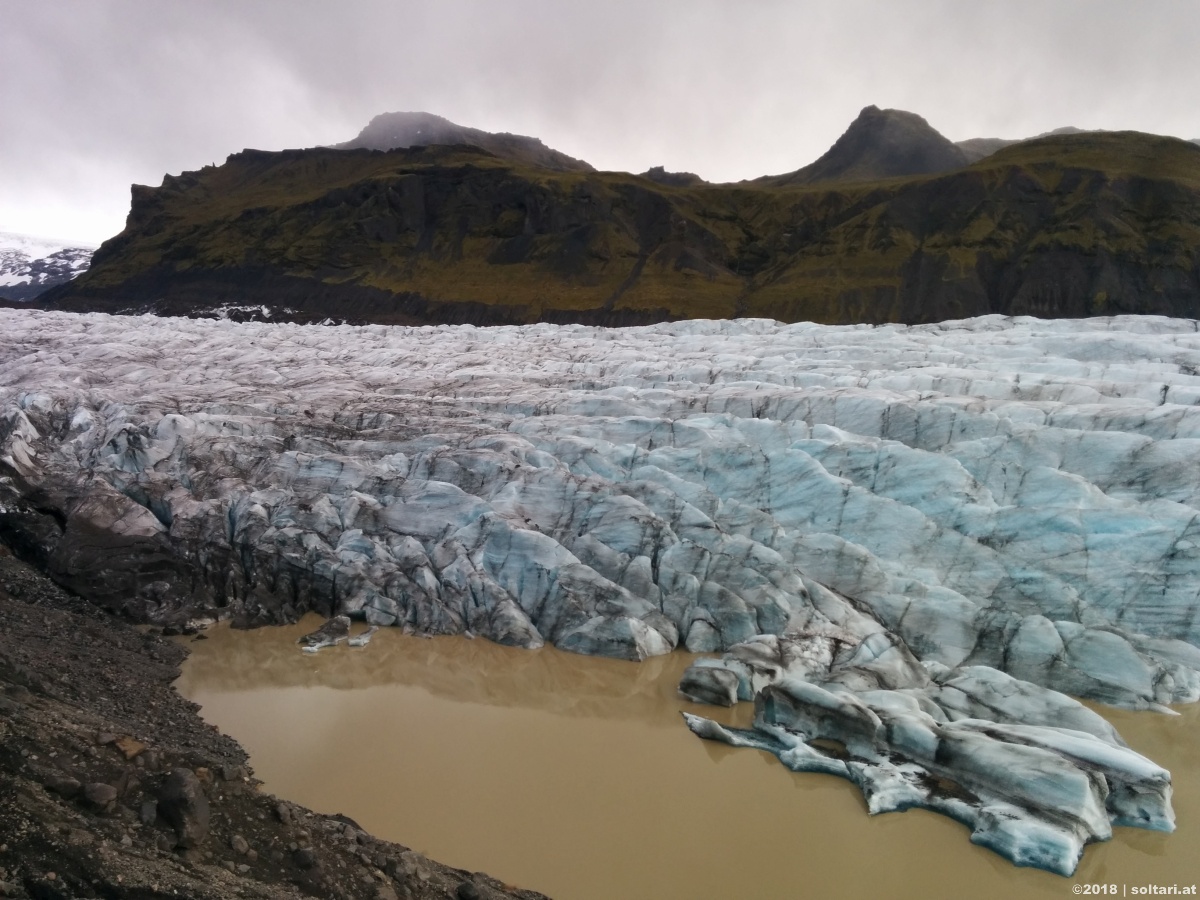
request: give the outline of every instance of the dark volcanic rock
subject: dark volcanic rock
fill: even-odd
[[[688,187],[705,183],[701,177],[691,172],[667,172],[662,165],[650,169],[639,176],[659,184],[675,187]]]
[[[216,732],[171,686],[186,650],[177,644],[138,630],[55,586],[0,545],[0,696],[25,698],[0,719],[0,896],[145,900],[154,896],[220,900],[235,896],[274,900],[337,896],[349,900],[376,900],[379,881],[344,878],[334,888],[316,877],[326,870],[298,871],[280,850],[303,834],[331,871],[362,871],[361,845],[345,846],[342,821],[313,813],[263,793],[250,774],[211,787],[208,849],[176,851],[176,835],[157,814],[162,769],[247,774],[245,754],[231,739]],[[409,885],[409,900],[451,897],[465,873],[429,862],[429,880]],[[130,734],[152,744],[131,765],[121,744]],[[542,895],[502,887],[495,879],[486,879],[490,897],[511,896],[534,900]],[[398,860],[408,849],[369,838],[374,852]],[[222,849],[242,846],[236,837],[246,841],[246,853],[222,860]],[[79,796],[85,782],[103,808]],[[41,684],[36,695],[14,680]],[[286,820],[271,814],[276,808],[287,810]]]
[[[188,769],[179,768],[170,773],[159,792],[157,812],[176,831],[177,847],[193,848],[203,843],[208,833],[210,812],[208,800],[204,793],[202,785],[194,772]]]
[[[77,795],[83,787],[76,778],[60,773],[51,773],[44,779],[46,787],[63,797],[69,799]]]
[[[118,792],[113,786],[102,783],[90,783],[83,788],[84,797],[88,804],[98,810],[108,810],[118,797]]]

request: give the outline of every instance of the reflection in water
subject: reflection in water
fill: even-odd
[[[638,664],[564,654],[549,648],[533,652],[458,638],[423,640],[384,628],[365,649],[333,648],[314,655],[301,654],[293,641],[320,620],[310,619],[295,627],[241,632],[217,626],[193,650],[177,687],[202,706],[205,718],[241,741],[268,790],[325,812],[344,812],[378,835],[417,848],[451,865],[478,870],[568,900],[622,897],[697,898],[887,897],[1064,898],[1075,881],[1139,886],[1200,883],[1194,850],[1200,830],[1200,706],[1187,707],[1180,717],[1102,709],[1133,747],[1173,771],[1179,829],[1173,836],[1120,827],[1111,843],[1089,847],[1074,879],[1017,867],[969,842],[966,829],[943,817],[918,810],[869,818],[858,791],[838,778],[790,773],[765,753],[728,748],[692,737],[679,719],[679,710],[715,712],[678,699],[674,687],[692,657],[679,653]],[[745,725],[752,710],[745,703],[717,719]]]
[[[641,663],[581,656],[552,649],[537,652],[501,646],[484,639],[422,639],[403,635],[398,629],[381,629],[366,648],[335,647],[313,654],[300,654],[294,639],[318,626],[322,620],[313,614],[298,625],[261,632],[236,631],[223,626],[208,632],[211,642],[190,645],[195,652],[179,686],[202,685],[205,691],[228,692],[247,689],[324,687],[347,692],[381,686],[419,688],[446,700],[545,711],[560,715],[642,720],[645,724],[678,726],[678,705],[671,691],[662,691],[663,682],[675,685],[696,655],[681,653],[651,658]],[[697,712],[712,708],[686,704]],[[352,634],[364,630],[366,626],[354,625]]]

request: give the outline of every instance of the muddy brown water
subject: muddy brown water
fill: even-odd
[[[1182,707],[1178,717],[1102,709],[1133,747],[1173,771],[1178,830],[1168,835],[1118,827],[1111,842],[1089,847],[1073,879],[1013,866],[997,855],[969,843],[967,828],[923,809],[868,817],[858,790],[836,777],[793,774],[764,752],[720,746],[694,737],[681,722],[680,710],[694,711],[730,724],[749,724],[750,704],[728,711],[681,701],[674,688],[692,656],[679,653],[637,664],[544,650],[527,651],[464,638],[419,639],[386,628],[365,648],[335,647],[314,655],[300,653],[294,640],[320,623],[313,617],[296,626],[244,632],[217,625],[196,643],[177,686],[213,725],[242,742],[267,790],[320,811],[348,815],[370,831],[457,867],[482,871],[562,900],[845,897],[850,898],[1065,898],[1076,884],[1114,884],[1124,896],[1148,886],[1190,886],[1200,879],[1200,706]]]

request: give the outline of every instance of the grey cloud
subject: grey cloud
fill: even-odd
[[[1006,2],[718,2],[714,0],[577,3],[515,0],[506,3],[276,0],[161,3],[154,0],[0,0],[0,121],[0,228],[46,231],[45,217],[72,216],[98,240],[120,229],[131,181],[157,183],[163,174],[214,162],[246,146],[281,148],[346,140],[379,111],[421,108],[474,127],[526,133],[603,168],[639,170],[655,164],[697,172],[712,180],[733,180],[797,168],[822,154],[864,104],[917,111],[950,137],[1024,136],[1066,124],[1200,136],[1200,116],[1189,99],[1200,92],[1200,67],[1193,61],[1200,28],[1192,3],[1170,0],[1138,5],[1112,0],[1010,0]]]

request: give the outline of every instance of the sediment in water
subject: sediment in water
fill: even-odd
[[[58,589],[0,545],[0,896],[48,898],[129,898],[186,897],[215,900],[236,896],[276,900],[305,897],[376,899],[452,897],[462,884],[470,884],[480,897],[539,898],[541,894],[508,888],[485,875],[446,867],[404,846],[373,837],[348,817],[318,814],[263,791],[239,744],[200,719],[196,708],[170,686],[189,647],[137,629]],[[167,804],[165,786],[170,779],[190,782],[195,801],[208,806],[207,823],[191,817],[186,840]]]
[[[178,688],[203,706],[202,715],[242,740],[267,786],[321,809],[346,811],[381,836],[399,836],[460,867],[481,868],[568,900],[594,900],[615,896],[776,898],[800,892],[815,896],[959,897],[964,885],[984,900],[1013,897],[1060,898],[1071,882],[1191,883],[1190,850],[1200,832],[1200,708],[1182,707],[1180,717],[1100,708],[1135,748],[1173,771],[1179,831],[1171,835],[1118,827],[1111,842],[1089,846],[1073,879],[1015,866],[968,841],[962,825],[920,810],[869,817],[856,789],[837,778],[787,773],[771,756],[695,740],[680,720],[680,711],[700,712],[732,726],[749,724],[750,703],[723,710],[689,704],[674,689],[694,655],[679,653],[637,663],[577,656],[549,648],[528,651],[450,636],[424,640],[383,628],[366,649],[335,647],[313,656],[300,653],[294,639],[319,622],[313,617],[295,626],[247,632],[216,626],[187,662]]]

